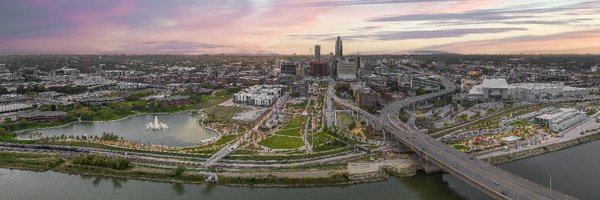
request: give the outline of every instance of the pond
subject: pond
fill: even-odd
[[[203,141],[211,138],[217,136],[216,132],[201,125],[200,122],[201,117],[198,115],[192,115],[191,112],[181,112],[172,114],[145,114],[132,116],[121,120],[104,122],[84,122],[76,123],[60,127],[50,128],[28,131],[19,134],[17,138],[26,139],[38,137],[50,137],[55,136],[60,137],[61,135],[70,136],[70,135],[77,136],[100,136],[104,133],[113,133],[126,140],[137,142],[145,144],[160,145],[175,147],[185,147],[197,145]],[[168,126],[168,129],[162,130],[147,130],[146,124],[154,121],[154,116],[158,116],[158,120]]]

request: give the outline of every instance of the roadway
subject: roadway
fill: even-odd
[[[398,140],[410,148],[423,159],[432,163],[462,180],[477,189],[497,199],[575,199],[563,193],[548,188],[544,186],[513,174],[454,149],[423,133],[412,131],[408,128],[400,125],[404,124],[398,118],[399,111],[405,106],[439,97],[454,92],[456,86],[449,80],[440,76],[444,89],[440,91],[424,95],[409,98],[389,104],[382,110],[381,115],[377,117],[363,110],[349,102],[334,96],[334,101],[357,112],[372,122],[378,122],[386,132],[390,133]]]
[[[334,97],[335,101],[358,112],[373,122],[380,121],[383,128],[394,136],[398,140],[409,147],[424,159],[431,162],[441,168],[492,197],[499,199],[574,199],[565,194],[555,191],[536,183],[510,173],[492,165],[474,158],[464,153],[458,151],[442,143],[423,133],[409,131],[404,127],[397,124],[397,121],[388,114],[382,117],[376,117],[346,101]]]

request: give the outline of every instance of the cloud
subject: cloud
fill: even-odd
[[[385,31],[365,34],[347,35],[342,36],[343,40],[347,40],[351,41],[358,40],[367,40],[388,41],[399,40],[422,39],[450,38],[455,37],[460,37],[472,34],[483,34],[500,33],[514,31],[525,31],[525,28],[509,28],[475,28],[453,29],[429,30],[407,31]],[[325,41],[335,40],[335,34],[316,34],[314,35],[288,35],[286,36],[299,39]]]
[[[580,18],[579,20],[551,19],[542,20],[545,16],[540,16],[549,14],[558,15],[567,15],[576,16],[584,12],[596,9],[600,7],[600,3],[596,2],[583,2],[567,5],[538,8],[531,8],[526,6],[495,9],[484,9],[461,12],[415,14],[388,16],[382,16],[369,19],[370,22],[429,22],[429,24],[437,24],[442,25],[451,24],[481,24],[494,23],[517,24],[566,24],[594,19],[586,18]]]
[[[423,47],[415,50],[427,50],[446,51],[460,53],[600,53],[600,44],[590,41],[600,41],[600,29],[595,30],[576,31],[547,35],[530,35],[488,40],[482,40],[458,42],[446,44]]]
[[[383,41],[392,40],[397,40],[420,39],[446,38],[453,37],[459,37],[471,34],[479,34],[498,33],[514,31],[523,31],[528,29],[522,28],[466,28],[464,29],[458,29],[436,30],[410,31],[384,32],[376,34],[374,36],[376,40],[385,40]]]
[[[321,1],[302,3],[277,4],[271,5],[271,7],[288,7],[292,8],[297,7],[337,7],[344,6],[367,5],[391,4],[413,3],[434,2],[448,2],[448,0],[346,0],[344,1]],[[465,0],[455,0],[451,2],[459,2]]]
[[[206,43],[187,41],[182,41],[175,40],[171,41],[157,41],[143,42],[138,45],[127,45],[122,47],[130,51],[137,51],[144,52],[153,51],[157,53],[189,53],[204,52],[205,50],[209,50],[227,48],[232,48],[235,46],[227,45]]]

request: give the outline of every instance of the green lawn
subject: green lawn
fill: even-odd
[[[295,116],[289,121],[280,129],[274,134],[279,135],[283,135],[300,137],[304,128],[304,125],[306,121],[306,117],[302,116]]]
[[[306,117],[302,116],[295,116],[295,117],[291,119],[291,120],[287,122],[288,123],[281,128],[283,129],[287,129],[301,127],[304,123],[306,121]]]
[[[221,137],[218,141],[213,144],[213,146],[221,146],[226,144],[230,142],[231,141],[232,141],[238,137],[240,136],[238,135],[225,135]]]
[[[299,137],[301,136],[301,132],[303,129],[299,127],[297,128],[289,129],[285,130],[281,129],[276,132],[275,134],[278,135],[283,135]]]
[[[301,138],[297,138],[281,136],[274,135],[266,139],[261,141],[260,144],[269,148],[276,149],[290,149],[302,147],[304,144],[303,140]]]

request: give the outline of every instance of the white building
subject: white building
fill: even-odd
[[[262,106],[269,106],[276,102],[276,101],[282,94],[282,86],[278,85],[256,85],[249,88],[247,88],[235,94],[234,95],[234,101],[238,103],[243,103],[251,105]]]
[[[531,100],[550,99],[564,97],[584,97],[589,95],[589,89],[585,88],[580,88],[565,86],[564,83],[522,83],[508,84],[505,79],[484,79],[482,84],[473,86],[473,87],[469,92],[468,97],[473,100],[482,99],[513,100]]]
[[[588,118],[587,117],[586,113],[572,108],[560,108],[538,116],[535,119],[537,123],[547,125],[553,131],[559,132],[564,130]]]

